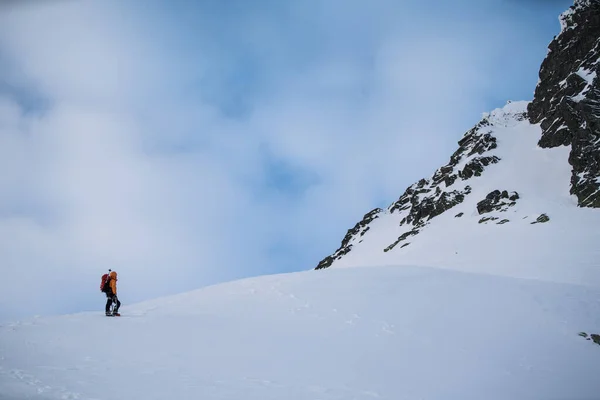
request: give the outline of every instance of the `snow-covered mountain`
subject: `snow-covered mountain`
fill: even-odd
[[[320,262],[316,269],[352,266],[417,264],[530,278],[586,284],[600,284],[600,157],[600,82],[598,78],[600,54],[600,0],[576,0],[573,6],[560,16],[561,31],[550,44],[548,53],[540,69],[540,78],[532,101],[509,102],[506,106],[489,113],[459,141],[459,147],[448,162],[427,179],[423,179],[407,188],[400,198],[386,209],[373,209],[346,234],[339,248]]]
[[[599,184],[600,128],[598,66],[600,38],[600,1],[576,0],[573,7],[561,16],[562,31],[550,45],[533,101],[512,102],[489,113],[463,137],[448,164],[411,186],[389,208],[373,210],[347,234],[340,248],[313,271],[258,277],[223,284],[129,306],[125,300],[121,317],[104,317],[104,296],[98,292],[98,310],[72,315],[34,318],[0,326],[0,400],[161,400],[165,399],[274,400],[419,400],[594,399],[599,397],[600,343],[600,204]]]

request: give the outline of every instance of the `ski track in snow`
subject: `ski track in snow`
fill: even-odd
[[[102,312],[33,319],[0,327],[0,399],[78,399],[85,400],[166,399],[318,399],[484,399],[593,398],[600,390],[596,372],[600,366],[600,347],[578,336],[581,331],[592,333],[600,331],[600,287],[554,283],[422,267],[390,267],[344,268],[269,276],[243,280],[126,307],[121,318],[105,318]],[[113,382],[109,391],[102,390],[100,382]]]

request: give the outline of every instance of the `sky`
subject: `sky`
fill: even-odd
[[[573,1],[509,0],[452,1],[334,0],[323,1],[161,0],[25,0],[0,2],[0,268],[4,284],[0,296],[0,320],[103,309],[104,299],[99,289],[101,275],[110,268],[119,272],[118,295],[124,305],[245,277],[308,270],[337,248],[346,232],[370,210],[393,203],[413,181],[430,176],[457,149],[457,141],[487,112],[512,100],[531,100],[548,43],[559,31],[558,17]]]

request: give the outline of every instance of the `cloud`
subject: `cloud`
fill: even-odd
[[[0,14],[0,150],[0,262],[5,288],[0,295],[0,320],[28,315],[101,309],[103,300],[98,290],[100,274],[110,267],[120,273],[120,297],[125,304],[245,276],[309,269],[337,246],[346,229],[370,209],[393,201],[412,182],[431,173],[449,157],[462,133],[472,126],[488,107],[487,94],[505,87],[507,80],[499,80],[495,72],[519,64],[510,55],[528,48],[526,39],[513,47],[501,45],[509,21],[500,16],[476,19],[486,11],[475,9],[466,17],[467,1],[452,7],[441,1],[433,12],[412,4],[400,7],[396,2],[380,0],[367,7],[359,1],[316,2],[234,1],[228,4],[173,2],[168,10],[162,2],[68,1],[13,7]],[[480,38],[472,34],[485,26],[491,30]],[[500,64],[497,51],[507,57]]]

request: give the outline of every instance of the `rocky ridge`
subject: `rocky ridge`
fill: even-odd
[[[600,53],[600,0],[575,0],[574,5],[560,16],[561,32],[550,44],[548,54],[540,68],[540,77],[533,100],[524,107],[504,108],[488,114],[458,142],[459,147],[451,157],[448,163],[439,169],[428,179],[423,179],[407,188],[400,198],[385,209],[377,208],[370,211],[353,228],[348,230],[339,248],[320,262],[315,269],[327,268],[352,250],[382,215],[394,214],[403,232],[381,251],[388,252],[397,246],[404,247],[410,245],[410,239],[420,233],[436,217],[462,203],[472,192],[471,179],[483,177],[487,168],[503,161],[495,151],[499,143],[494,134],[494,128],[525,121],[540,125],[542,132],[538,145],[542,148],[551,148],[561,146],[571,146],[568,162],[573,167],[569,193],[576,196],[580,207],[600,208],[600,92],[598,76]],[[499,187],[477,201],[476,211],[481,217],[478,222],[482,224],[505,224],[510,220],[500,216],[516,205],[521,195],[510,187]],[[550,218],[541,209],[531,224],[547,223]],[[460,219],[464,213],[460,212],[454,216]]]
[[[407,230],[382,251],[388,252],[398,245],[405,246],[409,244],[406,240],[422,231],[432,219],[460,204],[470,194],[472,189],[468,182],[472,179],[481,176],[487,167],[500,162],[501,158],[493,153],[497,146],[497,138],[492,134],[495,127],[520,122],[528,117],[517,106],[514,113],[500,109],[485,115],[477,125],[466,133],[458,143],[459,147],[450,158],[449,162],[440,168],[428,179],[423,179],[407,188],[400,198],[392,204],[386,210],[379,208],[371,210],[353,228],[348,230],[339,248],[331,255],[323,259],[315,269],[322,269],[331,266],[335,260],[340,258],[352,250],[354,239],[359,239],[369,231],[371,223],[383,214],[395,214],[400,226]],[[505,211],[519,200],[518,192],[503,188],[491,192],[478,203],[478,214],[485,214],[494,211]]]
[[[572,166],[571,193],[577,196],[580,207],[600,207],[600,83],[598,76],[600,70],[600,0],[575,0],[574,4],[560,16],[561,31],[549,45],[548,54],[541,66],[539,74],[540,79],[535,91],[534,100],[528,105],[528,112],[531,123],[535,124],[539,123],[543,132],[538,146],[545,148],[564,146],[571,146],[569,162]]]

